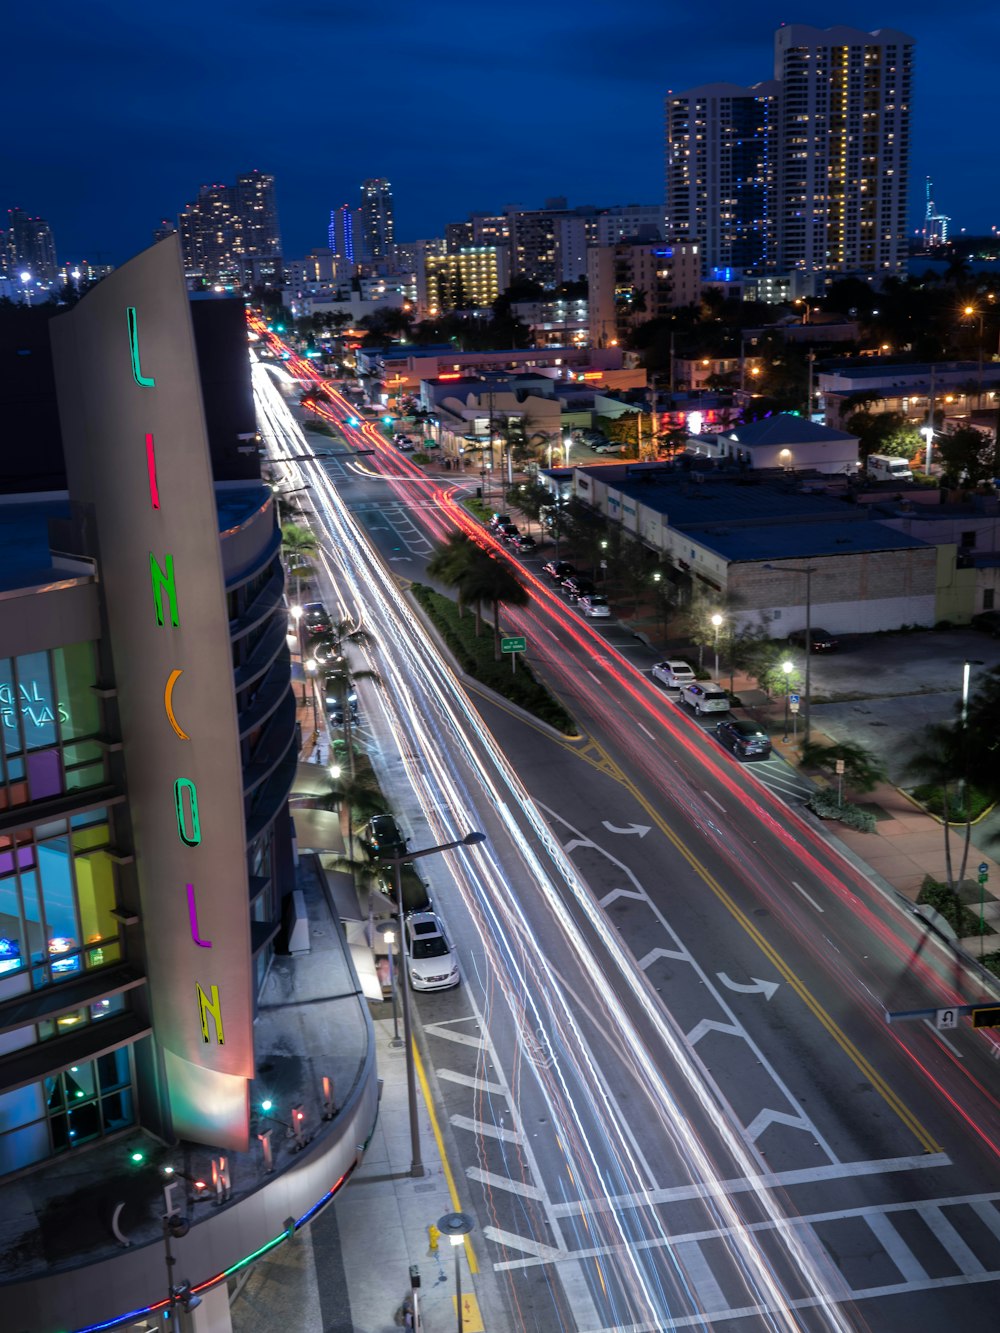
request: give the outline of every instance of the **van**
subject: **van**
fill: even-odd
[[[905,458],[873,454],[867,458],[867,476],[881,480],[906,481],[912,480],[912,473],[908,462]]]

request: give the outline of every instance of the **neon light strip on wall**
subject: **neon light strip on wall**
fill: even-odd
[[[127,310],[128,333],[133,377],[140,387],[155,387],[155,378],[142,375],[138,342],[137,317],[136,308],[129,306]]]
[[[197,793],[195,785],[190,779],[180,778],[174,782],[174,794],[178,833],[181,840],[187,847],[197,847],[201,841],[201,835]],[[188,797],[186,812],[184,797],[186,792]]]
[[[149,481],[151,502],[153,509],[158,510],[160,506],[158,487],[157,483],[154,438],[151,433],[146,433],[145,438],[147,466]]]

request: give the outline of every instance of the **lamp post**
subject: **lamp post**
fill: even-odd
[[[712,624],[714,633],[714,646],[715,666],[714,679],[718,682],[719,674],[719,657],[718,644],[719,630],[723,622],[723,616],[719,613],[714,613],[711,617],[710,623]]]
[[[812,645],[811,636],[811,575],[818,571],[815,566],[794,567],[785,565],[777,566],[766,564],[762,567],[773,572],[795,574],[803,574],[806,580],[805,599],[806,618],[805,635],[805,658],[804,707],[803,711],[804,719],[803,735],[804,745],[809,745],[811,734],[811,705],[810,672]]]
[[[318,724],[316,694],[316,676],[318,669],[318,662],[313,656],[304,661],[305,670],[308,674],[309,686],[312,697],[313,728],[314,733],[318,733]]]
[[[24,288],[24,301],[27,306],[31,305],[30,296],[30,290],[29,285],[32,274],[28,271],[22,271],[19,276]]]
[[[468,1214],[461,1212],[445,1214],[438,1220],[437,1227],[442,1234],[448,1236],[453,1247],[455,1258],[455,1277],[457,1308],[457,1333],[463,1333],[463,1324],[460,1258],[460,1250],[468,1236],[474,1228],[474,1221]]]
[[[790,660],[784,660],[781,668],[784,674],[785,682],[785,687],[784,730],[783,741],[787,743],[788,739],[789,711],[790,677],[795,665]]]
[[[968,752],[966,731],[968,710],[968,702],[972,667],[984,664],[982,660],[976,659],[964,660],[963,667],[963,678],[960,717],[963,769],[959,782],[960,801],[967,806],[967,756]],[[969,818],[970,812],[966,807],[966,823],[971,822]]]
[[[474,845],[485,841],[485,833],[473,831],[461,839],[417,851],[406,850],[400,856],[379,858],[380,864],[393,867],[400,933],[400,969],[404,978],[401,986],[409,1116],[411,1143],[411,1165],[409,1175],[416,1177],[424,1176],[425,1171],[421,1158],[414,1061],[409,988],[406,982],[407,962],[405,934],[402,930],[404,915],[401,870],[404,863],[461,846]]]
[[[920,428],[919,432],[923,438],[926,446],[925,471],[930,476],[934,430],[932,425],[928,424]]]
[[[391,1044],[392,1048],[402,1045],[399,1035],[398,1024],[397,1001],[393,960],[394,952],[395,930],[390,926],[383,926],[381,930],[382,936],[388,947],[389,978],[394,1030],[394,1034]]]

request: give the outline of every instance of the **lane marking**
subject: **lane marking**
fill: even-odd
[[[812,1127],[804,1116],[795,1116],[770,1108],[764,1108],[745,1128],[745,1133],[750,1141],[756,1143],[762,1134],[775,1123],[790,1128],[811,1132]]]
[[[800,885],[795,881],[790,881],[792,885],[810,904],[816,910],[822,914],[826,910],[816,902],[814,898]]]
[[[453,1211],[462,1212],[461,1203],[456,1186],[454,1174],[447,1154],[417,1043],[412,1041],[412,1050],[414,1065],[429,1118],[433,1135],[438,1149]],[[465,1236],[465,1247],[467,1259],[471,1273],[478,1273],[479,1269],[477,1258],[469,1236]]]
[[[549,1263],[559,1260],[582,1257],[577,1253],[558,1249],[508,1231],[487,1225],[483,1230],[484,1236],[507,1249],[519,1250],[534,1257],[534,1261],[511,1261],[494,1265],[495,1268],[516,1267],[525,1262],[529,1263],[536,1262]]]
[[[719,809],[721,813],[726,814],[727,812],[725,808],[720,803],[711,793],[704,789],[703,790],[703,794]]]
[[[547,1196],[545,1191],[524,1181],[520,1181],[476,1167],[472,1166],[465,1169],[467,1177],[492,1189],[498,1189],[508,1191],[543,1203]]]
[[[477,1135],[484,1135],[504,1141],[518,1144],[522,1142],[521,1136],[517,1131],[462,1115],[456,1114],[449,1117],[449,1122],[454,1128],[464,1129]]]
[[[694,1285],[696,1304],[710,1314],[723,1312],[729,1308],[729,1303],[714,1275],[698,1242],[681,1242],[673,1245],[673,1250],[687,1280]]]
[[[931,1032],[933,1036],[949,1049],[958,1059],[964,1059],[963,1053],[940,1031],[936,1027],[934,1023],[930,1020],[925,1018],[923,1022]]]
[[[941,1153],[857,1162],[840,1162],[825,1166],[797,1169],[749,1178],[741,1178],[648,1190],[643,1193],[608,1196],[552,1205],[553,1214],[575,1216],[582,1206],[592,1212],[620,1210],[646,1206],[651,1207],[714,1197],[721,1193],[727,1195],[756,1192],[760,1189],[786,1190],[799,1185],[810,1186],[823,1182],[928,1169],[946,1168],[952,1164],[948,1155]],[[990,1204],[975,1203],[973,1207],[1000,1238],[1000,1213]]]
[[[954,1260],[962,1272],[968,1275],[986,1273],[985,1267],[939,1208],[918,1206],[916,1210],[929,1229]]]
[[[476,1091],[506,1097],[505,1088],[500,1084],[490,1082],[484,1079],[462,1073],[456,1070],[437,1068],[436,1073],[438,1080],[445,1080],[463,1086],[471,1088]]]
[[[929,1275],[918,1262],[914,1254],[905,1243],[890,1221],[884,1214],[875,1213],[864,1217],[866,1223],[905,1281],[909,1283],[917,1283],[926,1281]]]

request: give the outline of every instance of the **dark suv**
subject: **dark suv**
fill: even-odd
[[[566,578],[577,573],[575,567],[570,563],[559,560],[551,560],[542,566],[544,572],[556,583],[560,583]]]
[[[380,814],[370,818],[360,835],[359,840],[370,860],[376,861],[384,857],[395,857],[402,854],[406,847],[406,840],[402,835],[393,816],[389,814]]]
[[[329,633],[332,629],[332,620],[325,606],[320,602],[305,603],[302,608],[302,624],[306,633],[312,636]]]
[[[770,739],[766,731],[755,722],[741,718],[729,718],[716,724],[715,733],[720,742],[735,755],[745,759],[754,757],[767,758],[771,753],[772,748]]]
[[[811,627],[809,636],[811,652],[816,653],[836,650],[839,641],[831,634],[823,629],[816,627]],[[787,637],[789,643],[804,649],[806,641],[806,632],[804,628],[790,632]]]
[[[595,586],[591,580],[577,574],[573,574],[563,579],[562,588],[570,602],[574,602],[583,596],[589,596],[596,591]]]

